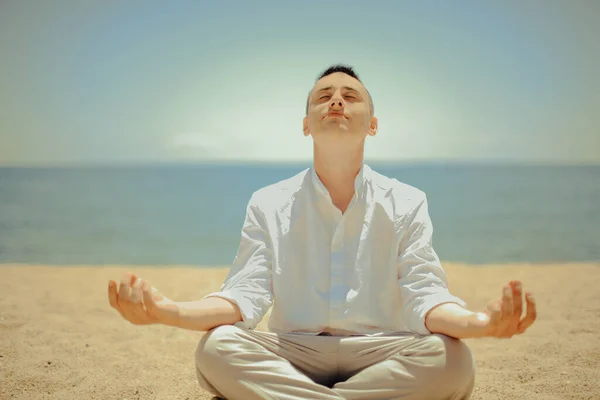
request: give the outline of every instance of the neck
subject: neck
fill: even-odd
[[[345,152],[337,151],[324,151],[316,146],[314,148],[314,170],[321,181],[328,191],[334,204],[344,213],[355,192],[355,180],[363,164],[363,149],[361,148],[353,154],[348,154],[347,149]]]

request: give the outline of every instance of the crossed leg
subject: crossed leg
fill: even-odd
[[[201,340],[196,351],[196,373],[201,387],[217,396],[232,400],[241,399],[251,400],[256,399],[342,399],[328,387],[332,385],[337,373],[336,353],[337,349],[330,337],[299,335],[286,335],[242,329],[229,325],[223,325],[206,333]]]
[[[438,334],[424,336],[408,334],[399,336],[375,337],[351,337],[342,339],[339,360],[340,366],[339,375],[340,381],[332,388],[345,399],[409,399],[413,400],[420,399],[426,400],[435,399],[461,400],[470,398],[474,387],[476,366],[475,361],[468,346],[461,340]]]
[[[218,396],[230,399],[402,399],[468,399],[473,389],[475,366],[470,350],[462,341],[441,335],[418,336],[412,335],[377,337],[330,337],[272,333],[245,330],[226,324],[206,333],[199,344],[196,353],[196,369],[199,382],[201,387]]]

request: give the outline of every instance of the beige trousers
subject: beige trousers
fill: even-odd
[[[312,336],[296,334],[279,334],[242,329],[228,324],[206,332],[198,346],[195,359],[198,379],[201,387],[217,396],[232,400],[279,399],[359,399],[363,400],[382,399],[421,399],[426,400],[447,399],[456,400],[469,399],[473,390],[475,373],[475,363],[469,348],[460,340],[437,334],[424,336],[411,334],[379,337],[353,336]]]

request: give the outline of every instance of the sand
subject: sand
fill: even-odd
[[[108,304],[107,283],[109,279],[118,280],[125,271],[133,271],[148,279],[166,295],[178,301],[195,300],[218,289],[227,272],[227,268],[204,269],[185,267],[154,268],[150,267],[77,267],[14,265],[0,265],[0,399],[212,399],[197,384],[194,365],[194,351],[203,333],[163,326],[135,326],[123,320]],[[513,278],[523,280],[525,289],[534,292],[538,306],[538,320],[525,334],[509,339],[467,339],[476,357],[478,370],[474,399],[600,399],[600,264],[471,266],[445,263],[451,290],[466,301],[470,309],[479,310],[490,300],[498,296],[503,285]],[[267,316],[258,329],[266,329]]]

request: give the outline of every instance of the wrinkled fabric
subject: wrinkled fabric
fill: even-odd
[[[411,334],[373,337],[359,336],[350,337],[318,336],[265,332],[241,329],[235,326],[223,325],[207,332],[200,341],[195,354],[196,374],[201,388],[222,398],[252,400],[267,399],[290,400],[306,399],[315,400],[383,400],[392,399],[415,400],[466,400],[471,398],[475,382],[476,364],[470,348],[461,340],[438,334],[424,336]]]
[[[408,331],[424,335],[431,334],[424,323],[427,312],[437,305],[450,302],[465,306],[465,302],[449,292],[446,275],[432,244],[433,228],[429,214],[426,194],[419,189],[382,175],[363,163],[355,179],[355,193],[344,214],[335,206],[327,190],[313,168],[306,169],[294,176],[255,191],[248,202],[238,250],[229,273],[220,291],[206,295],[225,298],[239,306],[243,320],[235,325],[247,329],[254,329],[272,305],[269,331],[315,335],[328,331],[335,335],[364,335],[375,336]]]

